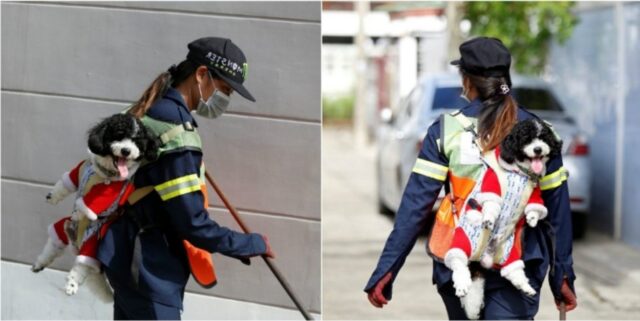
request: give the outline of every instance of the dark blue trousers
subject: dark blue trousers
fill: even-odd
[[[160,303],[154,302],[147,298],[142,296],[136,292],[124,289],[114,289],[114,320],[180,320],[180,312],[179,308],[166,305]]]
[[[505,280],[503,286],[497,287],[485,287],[484,299],[485,305],[480,316],[480,320],[533,320],[538,310],[540,297],[540,288],[535,286],[537,293],[534,297],[528,297],[518,290]],[[455,294],[455,290],[451,281],[437,289],[446,307],[447,313],[450,320],[468,320],[468,319],[461,305],[460,300]],[[486,283],[489,284],[488,278]]]
[[[114,320],[181,320],[181,312],[179,308],[174,306],[164,304],[153,301],[136,290],[124,284],[119,282],[118,278],[111,274],[109,270],[105,268],[105,273],[114,291]]]

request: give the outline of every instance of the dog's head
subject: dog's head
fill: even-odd
[[[538,176],[543,176],[546,170],[545,165],[547,161],[561,153],[562,141],[558,140],[550,128],[542,121],[535,119],[521,121],[515,125],[508,136],[504,140],[501,145],[500,157],[509,164],[517,163],[520,167],[528,169],[532,173]]]
[[[157,159],[158,144],[155,138],[149,130],[144,126],[140,120],[129,114],[116,114],[104,119],[89,131],[88,145],[95,171],[103,177],[118,180],[128,179],[134,174],[143,158],[151,161]]]

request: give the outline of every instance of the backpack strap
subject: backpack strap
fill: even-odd
[[[440,130],[440,142],[438,145],[439,150],[440,154],[446,157],[446,155],[444,149],[445,139],[444,141],[445,133],[445,123],[444,125],[445,119],[445,113],[441,114],[439,118]],[[450,194],[451,191],[450,180],[447,174],[446,180],[444,182],[445,196]]]
[[[462,110],[458,110],[449,114],[449,115],[459,123],[463,128],[463,130],[471,133],[475,139],[475,143],[479,146],[477,140],[478,135],[475,130],[475,126],[473,122],[462,113]],[[441,144],[439,145],[440,153],[445,156],[444,144],[445,146],[445,127],[446,127],[444,123],[446,118],[444,113],[440,117],[440,136]],[[448,177],[444,184],[445,192],[447,194],[451,193],[451,189]]]
[[[127,202],[131,205],[133,205],[149,194],[154,190],[154,186],[150,185],[148,186],[142,187],[137,189],[133,192],[130,195],[127,200]]]
[[[178,125],[168,130],[159,136],[160,140],[164,146],[165,143],[166,144],[175,138],[179,135],[186,131],[193,132],[194,128],[192,124],[188,121]]]
[[[477,134],[475,130],[475,125],[463,114],[461,110],[457,110],[456,112],[451,113],[451,116],[459,122],[463,127],[465,131],[469,131],[470,132],[477,138]]]

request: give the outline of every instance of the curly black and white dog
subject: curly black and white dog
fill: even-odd
[[[90,150],[93,164],[98,174],[106,178],[112,177],[117,180],[130,178],[138,168],[143,158],[151,160],[157,158],[157,141],[145,127],[140,120],[128,114],[116,114],[105,119],[89,131],[88,145]]]
[[[546,171],[546,162],[561,153],[562,141],[558,139],[549,127],[544,123],[537,119],[530,119],[517,123],[510,133],[501,144],[500,160],[500,165],[507,169],[513,169],[513,166],[517,166],[538,177],[543,176]]]
[[[73,214],[49,225],[49,238],[43,250],[36,260],[32,268],[32,272],[39,272],[61,255],[69,243],[76,244],[75,239],[82,239],[82,246],[78,250],[75,264],[67,276],[66,293],[70,295],[75,293],[88,276],[95,275],[99,268],[99,264],[95,257],[86,253],[93,253],[97,242],[96,230],[102,225],[97,220],[98,216],[103,217],[110,215],[117,206],[123,191],[127,188],[127,182],[135,173],[143,160],[153,160],[157,159],[158,144],[156,139],[140,120],[129,114],[116,114],[104,119],[88,131],[89,157],[69,172],[65,173],[46,197],[49,204],[57,204],[70,194],[77,192]],[[104,300],[104,277],[100,275],[96,278],[90,278],[90,288]],[[78,222],[85,218],[89,220],[87,230],[92,230],[91,234],[76,235]],[[107,188],[106,186],[117,188],[117,190]],[[96,237],[96,241],[86,241]],[[91,250],[84,250],[91,246]]]
[[[90,159],[96,174],[108,181],[122,181],[131,178],[138,168],[143,159],[153,160],[157,158],[158,144],[156,139],[146,128],[140,120],[129,114],[115,114],[104,119],[88,131],[88,144]],[[65,186],[65,181],[59,180],[47,197],[48,202],[56,204],[71,193]]]
[[[510,172],[518,173],[529,180],[536,182],[545,175],[547,161],[561,153],[562,142],[545,123],[537,119],[531,119],[517,123],[501,144],[498,163],[501,168]],[[464,213],[460,221],[461,226],[466,226],[463,233],[470,247],[478,247],[470,250],[482,252],[480,263],[484,268],[492,268],[495,248],[501,247],[500,243],[505,242],[504,231],[514,231],[516,223],[520,221],[523,216],[530,227],[535,227],[540,219],[543,219],[547,211],[542,204],[530,204],[530,200],[520,213],[512,213],[504,216],[502,212],[503,201],[499,195],[490,197],[486,196],[482,204],[482,214],[478,213],[479,220],[475,223],[467,223],[472,221],[473,210]],[[472,278],[468,265],[469,261],[467,254],[457,247],[448,252],[444,262],[452,271],[452,278],[456,292],[469,319],[477,319],[484,304],[484,278],[480,273]],[[500,274],[511,282],[515,287],[527,295],[532,296],[537,292],[530,285],[524,271],[524,264],[515,263],[501,268]],[[486,185],[486,176],[477,184],[482,184],[481,192],[491,184],[500,184],[494,173],[495,181]],[[479,233],[482,229],[491,231],[490,235]],[[484,193],[478,193],[475,200],[479,199]],[[493,244],[493,249],[488,250],[487,244]],[[513,198],[520,202],[520,196]],[[485,242],[480,239],[486,236]],[[494,230],[494,224],[499,225]]]

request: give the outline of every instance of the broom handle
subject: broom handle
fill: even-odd
[[[566,320],[566,305],[563,301],[561,304],[560,302],[560,312],[559,319],[562,320]]]
[[[272,260],[264,255],[260,255],[284,289],[306,320],[313,320],[313,318],[304,308],[296,295],[287,281],[272,261]],[[241,228],[246,233],[251,233],[250,229],[245,224],[235,209],[230,203],[220,188],[211,177],[208,171],[205,170],[205,176],[226,207],[232,215]]]

